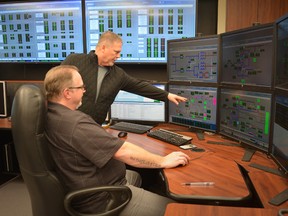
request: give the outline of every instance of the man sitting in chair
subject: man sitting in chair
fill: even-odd
[[[142,148],[113,136],[107,132],[88,115],[76,109],[81,105],[82,96],[85,92],[85,87],[82,79],[76,67],[67,65],[55,66],[45,75],[44,85],[48,102],[48,111],[45,132],[53,158],[56,163],[56,168],[68,191],[91,187],[107,185],[126,185],[132,190],[132,198],[120,215],[147,216],[157,216],[164,215],[167,204],[174,201],[167,198],[140,188],[141,184],[141,177],[137,172],[126,170],[125,164],[136,167],[143,168],[171,168],[181,165],[185,165],[189,163],[189,156],[181,152],[173,152],[163,157],[149,152]],[[82,212],[89,213],[103,211],[106,201],[105,194],[93,194],[82,198],[75,201],[74,207]]]

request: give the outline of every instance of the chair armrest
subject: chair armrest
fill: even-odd
[[[278,213],[278,216],[284,216],[287,212],[288,214],[288,209],[280,209]]]
[[[131,200],[132,194],[132,193],[129,187],[125,186],[99,186],[101,187],[96,187],[77,190],[69,193],[65,196],[64,201],[64,206],[66,211],[72,216],[107,216],[118,215],[122,210],[129,202]],[[106,192],[110,195],[110,200],[106,211],[101,213],[89,214],[82,213],[77,211],[72,207],[71,203],[73,199],[81,195],[92,193],[96,193],[97,192]]]

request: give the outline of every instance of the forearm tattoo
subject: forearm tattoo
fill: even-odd
[[[130,159],[144,165],[155,168],[160,168],[162,167],[158,164],[154,162],[148,161],[144,159],[134,158],[136,157],[131,156]]]

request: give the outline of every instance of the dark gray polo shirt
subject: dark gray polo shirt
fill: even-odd
[[[47,121],[45,130],[45,134],[48,140],[50,150],[54,160],[55,160],[57,170],[66,186],[68,191],[94,186],[113,185],[122,185],[126,184],[125,173],[126,175],[126,169],[125,164],[117,160],[113,159],[113,156],[118,149],[122,146],[124,142],[108,133],[100,126],[88,115],[80,111],[73,111],[66,107],[59,104],[48,102],[48,108]],[[106,199],[103,199],[104,194],[100,195],[95,195],[84,198],[75,202],[75,206],[77,206],[81,209],[85,209],[89,206],[101,206],[101,203]]]

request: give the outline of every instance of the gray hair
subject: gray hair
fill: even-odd
[[[115,42],[119,42],[123,43],[121,36],[120,36],[117,34],[111,31],[107,31],[105,32],[101,35],[97,45],[96,44],[96,48],[102,46],[104,44],[109,46],[110,45],[114,43]]]
[[[46,73],[44,81],[44,87],[46,94],[46,96],[48,100],[53,98],[59,96],[62,90],[69,86],[73,84],[73,74],[75,71],[79,72],[78,68],[74,66],[70,65],[62,65],[51,68],[47,73]]]

